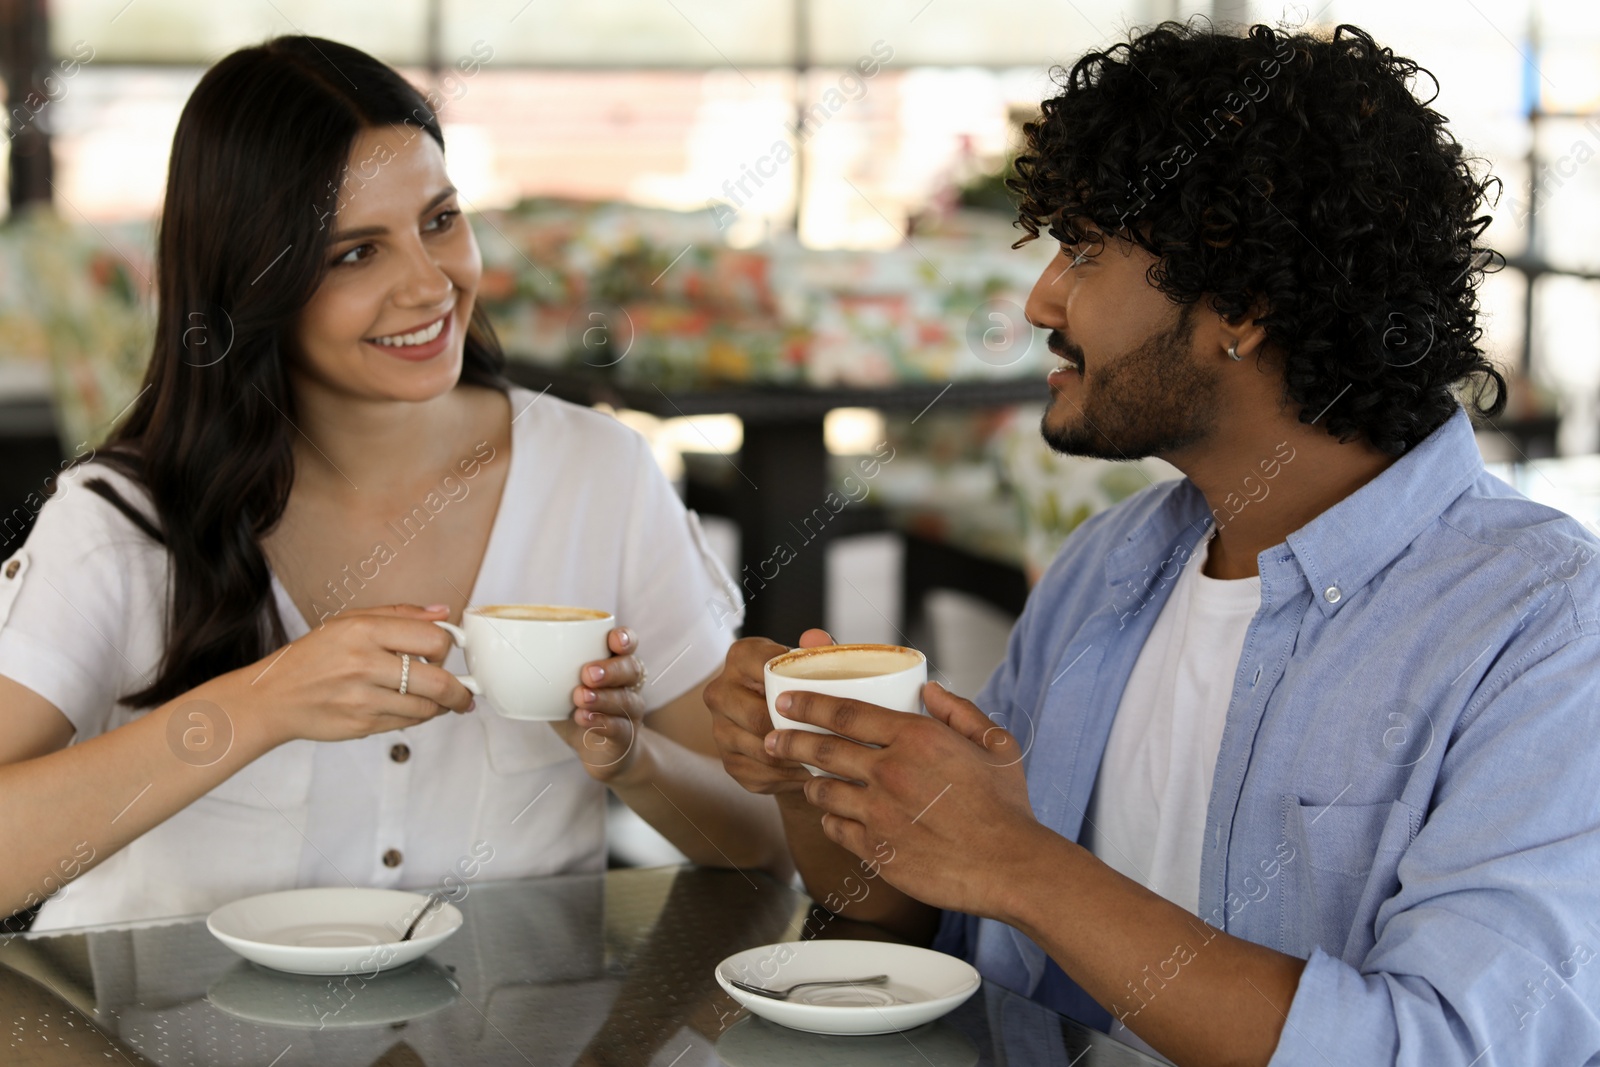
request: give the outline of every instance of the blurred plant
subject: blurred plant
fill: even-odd
[[[1157,459],[1119,462],[1060,455],[1044,442],[1039,430],[1043,405],[1026,405],[1012,409],[1008,420],[991,441],[991,453],[997,468],[999,484],[1017,507],[1024,536],[1020,551],[1031,581],[1039,577],[1067,538],[1084,521],[1154,483],[1174,477],[1178,473],[1169,465]]]
[[[74,226],[47,209],[37,208],[23,212],[0,230],[0,259],[9,261],[8,273],[20,283],[12,292],[19,300],[8,306],[0,304],[0,336],[24,341],[24,348],[7,348],[7,356],[49,362],[61,442],[69,454],[80,444],[98,445],[139,390],[154,334],[152,229],[147,223],[111,228],[117,242],[111,247],[101,233]]]
[[[1006,184],[1007,180],[1015,177],[1014,156],[1008,156],[1000,170],[980,174],[958,187],[956,201],[961,207],[998,213],[1013,219],[1017,213],[1017,200]]]

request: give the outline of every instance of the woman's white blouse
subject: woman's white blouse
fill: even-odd
[[[292,741],[266,754],[48,899],[34,927],[44,929],[205,912],[240,896],[294,887],[340,885],[427,889],[464,876],[495,879],[605,868],[604,791],[546,723],[506,720],[482,701],[472,714],[445,714],[419,726],[344,742]],[[396,516],[387,545],[397,556],[437,513],[466,497],[487,464],[510,465],[471,603],[556,603],[607,609],[636,633],[648,674],[646,705],[659,708],[719,668],[743,611],[737,590],[638,434],[605,414],[514,388],[511,454],[499,455],[485,443],[405,517]],[[41,695],[72,720],[76,744],[148,713],[119,702],[154,679],[163,646],[168,588],[167,554],[81,481],[99,474],[150,513],[143,491],[102,464],[91,463],[65,474],[22,550],[0,566],[0,672]],[[354,588],[387,557],[376,552],[335,576],[322,601],[331,612],[341,605],[333,590]],[[309,631],[306,622],[274,575],[272,592],[291,641]],[[138,799],[109,793],[102,798],[108,822]],[[466,668],[457,648],[444,665],[458,674]],[[169,773],[183,774],[190,768],[175,754]],[[288,658],[269,669],[294,670]]]

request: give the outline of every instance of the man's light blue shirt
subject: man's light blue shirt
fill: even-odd
[[[1600,1063],[1600,540],[1569,515],[1532,502],[1486,471],[1465,409],[1371,481],[1257,558],[1263,592],[1237,667],[1208,807],[1199,891],[1201,919],[1225,932],[1308,960],[1272,1064],[1540,1065]],[[1185,479],[1155,485],[1085,522],[1068,540],[1036,588],[1010,638],[1007,656],[975,701],[1021,740],[1033,812],[1045,826],[1077,841],[1115,712],[1134,663],[1183,565],[1212,521],[1227,522],[1236,502],[1214,517],[1196,485]],[[986,977],[1094,1024],[1110,1020],[1029,938],[996,921],[946,911],[934,946],[972,961]],[[1180,947],[1130,976],[1116,1009],[1135,1012],[1185,976]],[[1240,502],[1293,480],[1304,455],[1240,488]],[[1068,888],[1058,904],[1069,925],[1074,905]],[[1204,954],[1204,937],[1183,947]]]

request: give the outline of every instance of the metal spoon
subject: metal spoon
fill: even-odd
[[[814,986],[845,985],[882,985],[888,981],[888,975],[876,975],[862,978],[813,981],[798,983],[781,990],[776,990],[754,985],[730,978],[729,984],[742,991],[778,1000],[787,1000],[798,989]]]
[[[402,942],[411,940],[414,933],[423,919],[445,901],[445,895],[438,891],[433,891],[430,895],[428,900],[407,929],[401,939]]]

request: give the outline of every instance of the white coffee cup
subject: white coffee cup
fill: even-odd
[[[615,622],[612,614],[592,609],[552,605],[488,605],[466,610],[461,627],[442,621],[435,622],[463,649],[470,674],[457,677],[472,694],[485,697],[500,715],[518,720],[557,721],[568,718],[573,710],[572,690],[581,684],[581,669],[587,663],[612,658],[606,639]]]
[[[764,667],[764,684],[771,723],[777,729],[792,729],[825,734],[834,733],[822,727],[789,719],[777,711],[777,697],[787,691],[805,691],[846,698],[906,713],[925,714],[920,694],[927,680],[926,656],[912,648],[880,644],[845,644],[791,650],[768,661]],[[811,774],[837,778],[841,777],[804,763]]]

